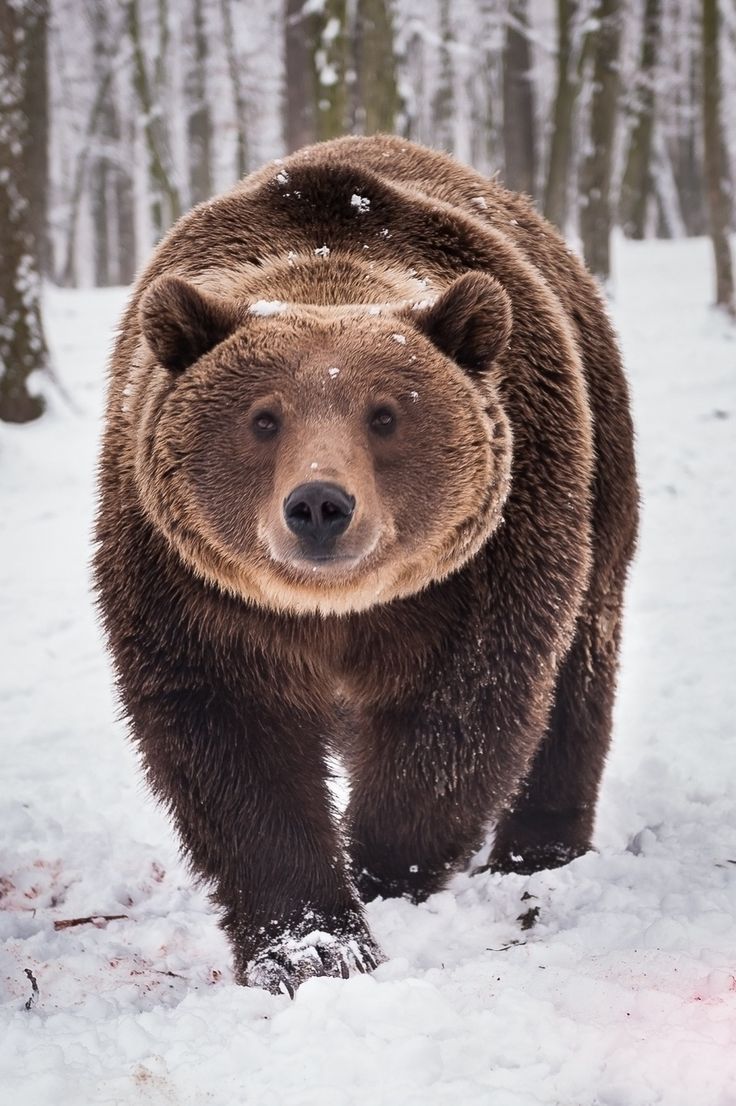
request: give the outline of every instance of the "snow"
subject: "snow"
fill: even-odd
[[[333,43],[340,33],[341,27],[340,20],[335,17],[328,18],[328,20],[322,33],[322,43],[329,44]]]
[[[366,214],[370,209],[370,199],[362,196],[354,192],[351,197],[351,205],[357,209],[357,214]]]
[[[337,68],[332,64],[326,60],[326,56],[324,51],[317,51],[315,55],[315,61],[319,76],[319,84],[325,87],[331,87],[337,85],[339,78],[339,74]],[[327,110],[329,106],[329,100],[324,100],[319,102],[319,107],[323,110]]]
[[[0,1082],[6,1100],[46,1106],[62,1103],[301,1106],[729,1106],[736,1104],[736,774],[734,644],[736,562],[733,483],[736,470],[736,332],[709,311],[711,258],[706,241],[617,245],[614,317],[620,328],[634,395],[644,502],[641,548],[631,584],[616,735],[601,797],[595,852],[560,870],[530,876],[460,875],[424,905],[380,901],[368,907],[369,922],[388,959],[371,975],[310,981],[292,1000],[233,985],[228,951],[202,891],[192,887],[163,814],[149,799],[117,715],[105,658],[88,592],[89,537],[106,352],[125,296],[120,290],[47,293],[47,316],[58,370],[78,409],[70,410],[54,395],[49,415],[36,425],[0,428],[2,517],[0,697],[6,753],[0,785],[0,980]],[[526,930],[520,920],[536,907],[539,918]],[[57,928],[54,923],[90,917],[96,921]]]
[[[287,304],[282,301],[275,300],[271,301],[267,300],[258,300],[249,306],[249,313],[256,316],[266,317],[280,314],[287,310]]]

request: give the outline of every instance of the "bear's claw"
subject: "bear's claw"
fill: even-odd
[[[566,865],[589,850],[589,846],[578,844],[570,844],[558,842],[551,842],[534,846],[527,845],[516,848],[511,846],[493,851],[489,863],[478,871],[488,870],[504,874],[513,873],[527,875],[540,871],[554,869]]]
[[[274,994],[287,993],[293,1000],[297,988],[309,979],[320,977],[347,978],[356,971],[362,974],[375,969],[381,961],[381,954],[368,936],[354,937],[337,936],[325,931],[315,931],[299,939],[287,939],[261,953],[247,964],[243,981],[248,986],[260,987]]]

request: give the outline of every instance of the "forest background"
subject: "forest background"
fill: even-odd
[[[262,0],[0,0],[0,312],[0,419],[22,422],[39,416],[44,402],[27,379],[38,370],[51,369],[42,320],[39,277],[66,287],[127,285],[177,216],[267,161],[307,143],[341,134],[390,131],[445,150],[533,197],[537,205],[581,250],[595,274],[609,282],[611,229],[619,227],[625,236],[677,238],[711,233],[714,251],[714,302],[734,314],[734,287],[728,233],[734,226],[733,166],[736,162],[736,4],[726,0]]]

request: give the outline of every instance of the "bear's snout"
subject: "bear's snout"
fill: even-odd
[[[346,531],[352,519],[355,507],[355,498],[337,485],[318,481],[310,481],[295,488],[284,500],[283,511],[287,527],[305,542],[312,553],[323,551],[336,538]]]

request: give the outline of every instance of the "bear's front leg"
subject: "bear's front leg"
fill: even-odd
[[[505,657],[505,679],[493,678],[501,662],[478,664],[477,634],[460,634],[410,688],[408,678],[395,700],[376,705],[368,714],[350,755],[352,795],[345,819],[357,885],[363,899],[406,895],[417,901],[442,888],[452,871],[458,869],[482,843],[489,824],[507,805],[518,789],[545,728],[554,672],[552,665],[534,656]]]
[[[404,895],[418,902],[442,887],[448,878],[481,844],[489,818],[516,783],[524,762],[512,740],[501,740],[495,725],[488,726],[493,716],[482,689],[477,689],[478,710],[470,710],[455,699],[456,686],[443,680],[442,690],[373,711],[351,757],[352,795],[346,814],[346,830],[353,859],[354,877],[363,900]]]
[[[213,884],[212,898],[223,909],[222,924],[232,943],[237,981],[291,994],[307,978],[320,975],[343,976],[375,967],[380,955],[367,929],[358,897],[348,876],[342,847],[333,819],[327,787],[322,743],[314,723],[274,701],[275,693],[249,694],[243,691],[245,673],[225,683],[211,672],[205,678],[190,671],[180,686],[128,705],[153,787],[172,812],[183,843],[195,870]]]

